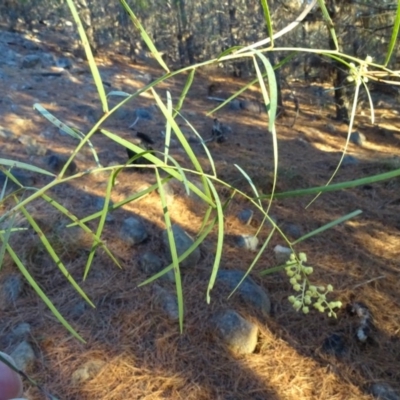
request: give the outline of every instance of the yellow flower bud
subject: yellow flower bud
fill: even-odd
[[[295,284],[294,286],[293,284],[293,289],[296,291],[300,291],[301,289],[301,285],[299,284]]]
[[[306,306],[305,305],[302,309],[302,310],[304,314],[308,314],[309,312],[309,308]]]

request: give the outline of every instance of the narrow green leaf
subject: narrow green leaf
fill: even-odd
[[[128,14],[134,25],[139,31],[143,39],[154,57],[165,71],[170,72],[169,69],[165,63],[157,49],[151,39],[142,25],[125,0],[120,0],[120,2],[123,7]]]
[[[213,265],[212,271],[208,285],[207,290],[206,298],[208,305],[211,300],[210,293],[215,283],[222,255],[224,236],[224,218],[223,211],[219,196],[217,191],[210,179],[206,178],[209,186],[213,195],[216,204],[217,216],[218,227],[216,252]]]
[[[362,213],[362,211],[361,210],[357,210],[337,219],[315,230],[304,235],[298,239],[293,242],[292,245],[294,245],[303,241],[311,237],[321,233],[326,230],[331,228],[356,216]]]
[[[88,39],[73,0],[66,0],[69,7],[74,20],[77,26],[80,37],[89,65],[99,96],[102,106],[103,112],[106,113],[108,112],[108,107],[107,100],[102,80],[91,50]]]
[[[85,341],[70,325],[58,311],[57,309],[53,304],[48,298],[29,273],[12,248],[8,243],[7,246],[7,251],[21,272],[28,282],[51,311],[62,325],[76,338],[83,343],[87,343]],[[4,241],[4,238],[1,239]]]
[[[27,220],[37,234],[42,243],[45,247],[47,252],[53,260],[62,273],[67,279],[74,288],[88,304],[95,308],[94,304],[90,300],[85,293],[76,282],[73,278],[56,253],[53,247],[47,238],[44,233],[34,219],[28,212],[25,207],[22,207],[21,210]]]
[[[177,251],[170,218],[164,190],[161,181],[158,169],[155,169],[156,176],[163,209],[164,218],[166,225],[168,240],[171,254],[172,258],[172,262],[174,271],[178,306],[178,310],[180,330],[181,334],[183,331],[183,294],[179,263]]]
[[[388,47],[388,49],[385,60],[384,65],[385,66],[387,66],[393,54],[395,48],[399,33],[400,21],[400,3],[398,0],[397,5],[397,10],[391,37]]]

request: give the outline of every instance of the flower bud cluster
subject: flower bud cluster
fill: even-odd
[[[329,317],[336,317],[334,309],[342,307],[342,303],[339,301],[327,301],[327,294],[333,291],[333,287],[329,284],[326,288],[323,286],[317,286],[311,285],[307,277],[313,273],[313,268],[302,264],[308,261],[305,253],[299,253],[298,259],[295,254],[291,254],[289,262],[287,261],[286,271],[294,291],[300,292],[297,296],[291,295],[288,299],[296,311],[301,310],[304,314],[308,314],[311,306],[321,312],[327,311]]]

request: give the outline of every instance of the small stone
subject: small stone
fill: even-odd
[[[45,160],[46,164],[53,173],[58,174],[59,174],[68,160],[70,158],[67,156],[55,154],[53,154],[45,158]],[[78,169],[76,164],[72,159],[72,161],[67,168],[64,176],[70,176],[76,173]]]
[[[17,368],[23,371],[26,371],[32,367],[34,363],[35,359],[35,355],[33,350],[31,346],[27,341],[23,341],[17,346],[11,354],[11,356],[14,360]]]
[[[258,327],[253,323],[248,321],[241,316],[234,310],[227,310],[221,313],[220,313],[214,317],[213,321],[218,335],[232,351],[238,354],[249,354],[253,353],[256,347],[258,339]]]
[[[22,61],[21,68],[26,69],[34,68],[40,64],[41,64],[41,57],[36,54],[31,54],[25,56]]]
[[[31,331],[31,327],[29,323],[23,322],[24,323],[20,323],[12,330],[11,335],[15,338],[24,338],[24,339],[29,335]]]
[[[121,238],[130,244],[133,245],[141,243],[147,239],[148,235],[147,230],[145,226],[142,221],[138,219],[133,217],[128,217],[130,218],[125,219],[122,225],[120,236]]]
[[[239,221],[246,225],[249,225],[251,222],[254,214],[252,210],[248,209],[245,209],[239,212],[237,218],[238,216]]]
[[[26,175],[22,172],[12,171],[10,171],[13,176],[19,181],[22,186],[26,187],[30,187],[34,185],[35,184],[35,180],[31,177]],[[1,191],[3,187],[7,180],[7,186],[6,191],[11,190],[9,191],[14,191],[20,188],[20,186],[15,183],[2,172],[0,170],[0,189]]]
[[[179,225],[175,224],[172,227],[172,231],[174,238],[177,253],[178,257],[190,248],[194,242],[193,238],[191,238]],[[193,267],[197,265],[200,260],[201,255],[199,246],[184,260],[179,264],[183,268]],[[169,244],[167,230],[164,230],[162,236],[163,234],[163,240],[166,251],[166,256],[170,264],[172,261],[172,257]]]
[[[65,69],[71,69],[73,66],[72,60],[66,57],[60,57],[56,62],[56,66]]]
[[[103,360],[89,360],[81,367],[75,371],[72,375],[71,380],[74,385],[80,384],[94,378],[106,364]]]
[[[282,228],[285,234],[286,234],[292,238],[295,239],[299,239],[303,234],[302,229],[297,225],[290,223],[285,223]]]
[[[284,264],[290,259],[290,255],[292,254],[292,250],[289,248],[282,246],[278,245],[274,247],[275,258],[276,260],[279,265]]]
[[[259,114],[262,112],[262,105],[259,103],[254,101],[242,100],[240,103],[241,109],[254,113]]]
[[[139,259],[139,267],[141,271],[148,275],[154,275],[163,270],[166,266],[161,258],[155,254],[151,252],[146,252],[141,255]],[[175,282],[175,276],[173,270],[170,270],[159,279],[165,279],[171,282]]]
[[[394,390],[390,385],[383,383],[375,383],[370,386],[369,391],[370,392],[372,396],[380,400],[400,400],[400,397]]]
[[[342,164],[343,167],[350,166],[358,165],[359,164],[359,160],[355,157],[351,155],[346,155],[343,157]]]
[[[239,247],[244,248],[251,251],[256,251],[259,242],[258,238],[252,235],[241,235],[237,237],[237,244]]]
[[[153,118],[153,110],[154,112],[153,106],[151,106],[147,108],[140,108],[136,109],[136,116],[141,119],[150,120],[154,119]]]
[[[271,303],[267,292],[257,284],[255,282],[250,276],[247,276],[237,290],[237,292],[243,301],[256,309],[265,315],[269,315],[271,310]],[[216,278],[225,284],[230,291],[234,290],[240,282],[245,274],[245,272],[236,270],[219,270]]]
[[[9,275],[5,280],[0,288],[0,309],[4,310],[12,305],[14,305],[21,293],[23,284],[20,275]]]
[[[339,357],[345,354],[346,352],[346,347],[344,341],[343,336],[337,333],[333,333],[325,339],[323,343],[322,350],[326,353],[332,354]]]
[[[88,308],[87,302],[82,300],[75,304],[72,309],[70,314],[71,318],[75,319],[79,319],[80,317],[84,315],[84,314]]]
[[[360,133],[357,131],[353,132],[352,132],[350,136],[350,142],[351,142],[361,147],[362,147],[365,145],[366,141],[366,137],[364,134]]]
[[[175,295],[173,295],[159,285],[155,284],[153,287],[153,290],[157,304],[161,307],[167,316],[171,321],[176,321],[179,319],[179,315],[177,299]]]
[[[235,99],[229,102],[229,104],[228,109],[232,111],[237,111],[241,109],[241,102],[237,99]]]
[[[93,200],[93,205],[95,209],[99,211],[103,210],[105,203],[105,198],[101,197],[95,196]],[[108,212],[106,217],[106,221],[109,222],[115,221],[113,215]],[[109,202],[108,207],[113,207],[114,203],[113,203],[110,198]]]

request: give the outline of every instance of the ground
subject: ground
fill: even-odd
[[[292,291],[287,278],[279,273],[261,277],[259,272],[276,265],[273,248],[285,241],[276,233],[251,275],[270,295],[274,310],[268,320],[262,320],[234,298],[230,300],[217,290],[211,292],[211,305],[206,304],[206,288],[215,249],[216,231],[201,245],[202,255],[200,265],[183,275],[185,305],[184,330],[180,335],[178,323],[169,321],[153,300],[152,285],[137,287],[148,277],[137,268],[140,254],[149,250],[163,256],[160,233],[165,228],[159,194],[155,192],[114,212],[114,221],[106,224],[102,237],[123,266],[121,270],[100,250],[86,280],[82,279],[91,239],[76,230],[64,229],[66,220],[40,199],[26,206],[56,247],[65,265],[97,307],[76,313],[80,298],[42,249],[36,235],[24,232],[12,236],[11,243],[30,272],[62,314],[86,341],[84,345],[70,335],[48,310],[28,283],[14,305],[3,311],[0,318],[0,336],[4,338],[19,322],[28,322],[31,326],[30,341],[38,358],[28,374],[50,393],[61,399],[205,399],[235,400],[244,399],[369,399],[368,388],[373,383],[387,383],[399,392],[400,316],[399,254],[400,250],[399,177],[379,183],[322,195],[309,206],[312,196],[274,200],[270,212],[283,228],[289,223],[306,233],[357,209],[363,210],[361,215],[296,245],[295,249],[306,253],[315,271],[312,278],[317,284],[334,286],[333,298],[340,300],[344,306],[335,319],[314,310],[307,315],[296,312],[287,300]],[[63,134],[32,108],[38,102],[63,121],[88,133],[92,118],[101,115],[96,90],[85,62],[74,59],[72,71],[49,68],[22,69],[4,64],[1,70],[8,78],[0,80],[2,103],[0,110],[1,125],[14,135],[2,139],[1,157],[23,161],[45,168],[48,155],[54,153],[70,155],[78,142]],[[323,185],[327,182],[339,161],[346,140],[347,126],[334,120],[334,105],[327,84],[308,84],[287,79],[289,86],[284,86],[286,113],[277,123],[279,155],[277,192]],[[267,114],[223,109],[210,116],[206,114],[218,104],[207,98],[209,84],[217,84],[217,96],[233,93],[248,82],[223,76],[214,69],[197,74],[183,107],[183,113],[205,139],[210,135],[214,117],[232,128],[225,143],[209,143],[219,177],[251,195],[251,189],[233,164],[241,166],[253,180],[259,191],[267,195],[272,188],[273,154]],[[367,136],[363,147],[350,143],[347,151],[359,162],[341,168],[333,182],[342,182],[393,170],[400,166],[399,104],[391,95],[374,93],[376,123],[371,124],[367,104],[358,108],[355,130]],[[209,321],[215,310],[233,305],[247,318],[257,323],[260,329],[259,342],[255,354],[240,356],[230,353],[210,332]],[[157,78],[162,72],[153,66],[131,63],[127,57],[110,52],[98,54],[97,62],[108,92],[112,90],[134,91],[143,86],[146,72]],[[256,255],[235,246],[235,236],[242,233],[255,234],[261,222],[261,214],[256,212],[250,226],[244,226],[236,217],[240,210],[253,207],[243,197],[236,196],[225,211],[225,239],[221,267],[246,270]],[[49,193],[79,218],[95,212],[91,202],[94,195],[104,197],[108,174],[88,174],[52,189]],[[195,237],[200,227],[205,208],[198,199],[186,196],[182,187],[174,184],[175,196],[170,206],[171,218]],[[112,194],[114,204],[156,181],[152,172],[122,171]],[[118,235],[121,222],[132,214],[139,215],[146,223],[151,236],[147,242],[134,246],[127,245]],[[135,135],[128,127],[134,120],[134,109],[150,106],[154,101],[149,93],[133,100],[128,110],[104,125],[128,140]],[[346,311],[346,305],[362,301],[373,316],[374,327],[367,342],[359,344],[354,335],[358,319]],[[126,151],[100,134],[94,134],[92,141],[103,166],[126,162]],[[155,113],[152,121],[140,120],[135,128],[148,134],[156,141],[155,148],[162,151],[164,122],[161,113]],[[82,383],[72,381],[72,373],[89,359],[106,362],[96,376]],[[347,351],[340,357],[323,352],[323,341],[334,332],[342,334]],[[187,77],[174,77],[156,88],[163,100],[168,89],[176,102]],[[59,43],[66,38],[48,33],[37,36],[41,49],[60,57]],[[91,151],[87,145],[75,159],[80,172],[95,167]],[[1,282],[18,270],[7,256],[0,277]],[[32,400],[43,398],[37,388],[25,381],[26,397]],[[200,146],[193,144],[194,150],[208,173],[211,169]],[[170,152],[179,162],[187,163],[184,153],[176,145]],[[255,86],[241,98],[261,100],[259,89]],[[10,47],[22,56],[36,52],[10,43]],[[266,225],[259,234],[262,242],[269,235],[270,228]],[[35,175],[35,186],[42,186],[50,181]],[[290,94],[299,100],[300,109],[298,117]],[[228,198],[229,192],[218,185],[222,199]],[[190,134],[190,128],[179,118],[183,132]],[[162,285],[173,293],[175,285],[164,281]],[[61,72],[61,76],[47,77],[42,72]],[[34,139],[34,151],[27,145],[28,137]],[[3,339],[3,350],[9,350]]]

